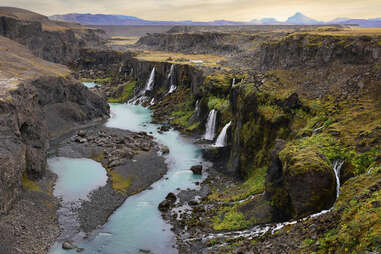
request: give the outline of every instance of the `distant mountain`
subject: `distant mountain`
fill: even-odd
[[[312,25],[321,24],[325,22],[321,22],[308,17],[299,12],[298,12],[293,16],[289,17],[285,23],[287,24],[294,25]]]
[[[218,26],[241,25],[312,25],[335,24],[357,24],[362,27],[381,27],[381,18],[367,19],[354,19],[342,17],[328,22],[319,21],[306,16],[298,11],[296,14],[288,18],[287,21],[283,22],[271,17],[251,20],[250,22],[238,22],[226,20],[219,20],[207,22],[201,22],[188,20],[182,21],[153,21],[141,19],[133,16],[97,14],[79,14],[75,13],[62,15],[55,15],[48,18],[59,21],[73,22],[85,25],[162,25],[186,25],[190,26],[195,25],[211,25]]]

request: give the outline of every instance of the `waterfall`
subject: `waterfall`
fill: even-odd
[[[195,111],[198,115],[199,109],[200,111],[200,106],[199,105],[200,101],[198,100],[197,99],[195,106]]]
[[[213,109],[214,110],[211,110],[208,116],[208,119],[206,127],[206,131],[204,137],[204,139],[209,140],[214,140],[215,134],[216,125],[217,111]]]
[[[170,88],[168,94],[170,94],[174,92],[177,88],[175,84],[174,83],[174,65],[172,64],[170,69],[170,73],[168,75],[168,79],[170,86]]]
[[[231,124],[231,122],[229,122],[229,123],[225,125],[218,137],[214,146],[217,147],[222,147],[226,146],[227,142],[227,137],[226,135],[227,131]]]
[[[155,105],[155,98],[152,98],[151,103],[150,101],[150,105]]]
[[[152,71],[144,89],[145,90],[142,90],[136,95],[131,99],[127,102],[130,104],[139,105],[150,99],[146,96],[145,95],[147,91],[151,91],[153,89],[155,76],[155,67],[153,67]],[[131,73],[133,70],[134,69],[131,69]]]
[[[153,67],[153,68],[148,81],[147,82],[144,92],[149,91],[151,91],[153,89],[155,76],[155,67]]]
[[[340,192],[340,172],[342,167],[344,163],[344,161],[340,160],[336,160],[336,162],[335,160],[333,164],[333,168],[335,175],[337,184],[336,189],[336,196],[338,199]]]
[[[233,77],[232,84],[232,86],[233,88],[236,82],[236,79],[234,78]]]

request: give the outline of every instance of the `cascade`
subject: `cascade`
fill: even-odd
[[[216,122],[217,115],[217,111],[213,109],[214,110],[211,110],[208,116],[207,124],[206,127],[206,131],[204,137],[204,139],[209,140],[213,140],[215,136]]]
[[[344,161],[340,160],[336,160],[333,164],[333,171],[334,169],[337,184],[336,191],[336,196],[338,199],[340,192],[340,172],[342,167],[344,163]]]
[[[226,135],[227,131],[231,124],[231,120],[229,123],[225,125],[218,137],[214,146],[217,147],[222,147],[226,146],[227,142],[227,137]]]
[[[168,74],[168,78],[170,86],[170,88],[168,94],[170,94],[174,92],[177,88],[175,84],[174,83],[174,65],[172,64],[170,69],[170,73]]]

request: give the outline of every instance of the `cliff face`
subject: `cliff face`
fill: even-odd
[[[260,62],[261,70],[265,71],[273,69],[288,69],[294,67],[319,67],[336,62],[340,64],[355,64],[357,65],[372,64],[381,59],[381,46],[378,39],[366,36],[326,36],[302,34],[285,37],[278,41],[264,43],[261,47]]]
[[[78,25],[61,22],[55,22],[51,21],[46,17],[24,10],[13,8],[0,8],[0,35],[16,41],[30,49],[33,54],[46,60],[57,63],[68,64],[78,58],[80,49],[84,47],[101,46],[105,43],[105,35],[103,31],[84,27]]]
[[[156,50],[175,52],[206,54],[225,54],[223,55],[237,54],[244,51],[246,44],[252,41],[255,36],[249,35],[214,32],[200,32],[196,33],[172,33],[150,34],[139,39],[137,46],[148,48]]]
[[[6,67],[2,68],[0,72],[1,83],[0,92],[0,137],[1,141],[0,146],[0,189],[0,213],[7,213],[18,197],[22,188],[21,179],[24,174],[33,179],[38,179],[44,175],[46,168],[46,154],[49,144],[49,139],[93,120],[105,118],[109,115],[109,109],[107,103],[100,97],[91,92],[79,82],[72,79],[67,68],[47,62],[35,57],[27,50],[20,45],[0,36],[1,58],[1,64],[6,63]]]

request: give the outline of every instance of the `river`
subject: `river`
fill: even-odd
[[[168,173],[160,180],[152,185],[152,189],[144,191],[128,198],[120,208],[116,210],[104,226],[85,239],[75,242],[79,247],[85,250],[81,253],[124,254],[143,253],[139,250],[147,250],[157,254],[168,254],[177,253],[174,234],[170,231],[170,225],[163,220],[157,207],[169,192],[177,192],[178,188],[183,189],[191,188],[196,189],[195,181],[201,181],[200,177],[192,174],[189,167],[203,162],[199,147],[193,143],[192,139],[183,136],[177,131],[171,130],[162,134],[156,129],[161,125],[151,124],[151,111],[143,107],[129,104],[110,104],[111,110],[111,117],[106,124],[107,127],[117,128],[139,132],[144,131],[154,136],[157,142],[169,147],[170,152],[166,159],[168,167]],[[48,160],[50,168],[58,175],[56,188],[59,188],[58,196],[64,199],[74,196],[70,188],[61,187],[66,185],[70,186],[72,181],[76,176],[73,172],[73,168],[81,167],[77,163],[94,163],[86,159],[52,158]],[[61,248],[60,243],[56,243],[50,254],[75,253],[77,251],[66,251]],[[95,182],[102,182],[103,174],[99,173],[91,176]],[[59,160],[66,162],[65,167]],[[88,192],[88,188],[81,188]],[[79,192],[75,196],[82,196]],[[84,174],[89,174],[87,169]],[[73,187],[78,191],[79,187]],[[97,168],[96,164],[92,165]]]

